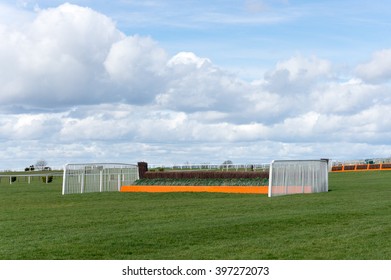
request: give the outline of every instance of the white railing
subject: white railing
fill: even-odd
[[[390,163],[391,163],[391,158],[373,158],[371,159],[361,159],[353,160],[337,161],[333,161],[332,165],[334,166],[345,165],[350,165],[365,164],[374,163],[372,164]]]
[[[0,183],[2,183],[5,181],[10,184],[14,183],[15,182],[20,182],[21,179],[24,179],[25,183],[27,180],[28,184],[30,184],[34,178],[38,177],[41,178],[45,178],[45,182],[48,183],[49,181],[49,177],[62,177],[64,173],[55,172],[51,173],[44,173],[24,174],[14,174],[0,175]]]

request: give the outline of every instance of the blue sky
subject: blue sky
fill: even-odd
[[[153,163],[220,163],[228,159],[236,163],[263,163],[275,159],[302,158],[328,158],[344,160],[391,156],[391,120],[387,116],[391,106],[390,78],[391,74],[390,10],[388,1],[306,1],[282,0],[192,1],[138,1],[134,0],[102,1],[19,1],[0,1],[0,139],[2,143],[0,169],[22,169],[41,159],[56,167],[73,162],[133,162],[144,160]]]

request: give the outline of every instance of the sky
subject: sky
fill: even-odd
[[[230,159],[234,164],[267,163],[274,159],[311,159],[328,158],[338,161],[373,158],[387,158],[391,156],[391,14],[388,1],[344,0],[236,0],[228,1],[216,0],[200,1],[172,0],[56,1],[0,1],[0,170],[19,170],[43,160],[56,169],[67,163],[105,162],[110,163],[133,163],[145,161],[151,164],[220,163]]]

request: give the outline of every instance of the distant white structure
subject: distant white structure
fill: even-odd
[[[328,192],[328,160],[275,160],[270,164],[268,197],[283,195],[305,193],[309,193]]]
[[[84,193],[91,192],[97,192],[120,191],[121,186],[126,185],[131,185],[135,180],[139,179],[138,166],[133,164],[109,163],[86,163],[84,164],[68,164],[64,166],[63,181],[62,194]]]

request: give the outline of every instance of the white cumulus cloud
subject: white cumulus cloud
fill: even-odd
[[[391,49],[384,49],[373,54],[372,60],[366,63],[358,65],[356,68],[357,75],[365,81],[372,83],[380,83],[387,82],[391,80]]]
[[[114,84],[113,85],[118,87],[121,92],[119,92],[123,99],[133,101],[144,100],[151,101],[164,85],[165,65],[167,61],[167,55],[164,50],[157,45],[150,37],[131,36],[124,39],[113,44],[104,62],[105,68]]]

